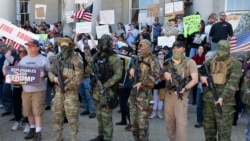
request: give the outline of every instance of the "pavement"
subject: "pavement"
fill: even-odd
[[[14,115],[8,115],[10,116],[0,117],[0,141],[24,141],[24,137],[23,128],[16,131],[12,131],[10,130],[14,123],[9,121]],[[78,137],[79,141],[88,141],[91,139],[95,138],[98,134],[97,126],[97,122],[96,118],[90,119],[86,116],[79,115],[79,130]],[[195,106],[189,105],[188,120],[188,141],[204,141],[204,133],[203,128],[194,128],[194,124],[196,123],[196,119]],[[156,118],[157,119],[150,119],[150,129],[149,141],[168,141],[164,119],[160,119]],[[52,112],[49,110],[44,113],[42,128],[42,133],[43,141],[50,141],[53,139],[54,135],[52,119]],[[233,126],[232,131],[232,141],[245,141],[245,130],[247,123],[245,117],[241,117],[238,122],[238,126]],[[113,141],[133,141],[132,132],[124,130],[124,126],[120,126],[114,125],[113,132]],[[64,124],[64,132],[63,130],[64,137],[64,141],[70,141],[70,133],[69,129],[68,124]],[[118,108],[113,110],[113,123],[120,122],[120,115],[118,112]],[[0,108],[0,113],[4,112],[4,110]],[[82,112],[83,108],[79,111]]]

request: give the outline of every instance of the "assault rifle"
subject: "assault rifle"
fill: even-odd
[[[57,70],[57,75],[59,83],[60,92],[63,94],[67,91],[65,91],[65,86],[63,77],[61,68],[60,63],[58,58],[56,58],[54,62],[55,62],[56,72]]]
[[[133,82],[133,86],[137,84],[138,83],[139,71],[139,65],[138,67],[139,62],[139,58],[137,56],[135,59],[135,66],[134,70],[135,68]],[[131,95],[134,96],[138,95],[137,94],[137,87],[133,87],[131,91]]]
[[[218,101],[219,97],[218,99],[218,96],[214,82],[210,73],[207,65],[205,63],[204,65],[205,71],[207,75],[208,86],[211,90],[213,95],[214,100],[217,101]],[[216,104],[217,109],[221,117],[222,117],[222,109],[220,105],[221,104]]]
[[[185,85],[188,79],[189,78],[183,78],[183,80],[179,74],[177,74],[177,70],[174,67],[172,63],[173,62],[169,62],[170,71],[172,78],[172,82],[170,83],[166,83],[166,89],[169,90],[175,90],[177,94],[178,98],[178,99],[183,100],[183,93],[180,93],[180,92]]]

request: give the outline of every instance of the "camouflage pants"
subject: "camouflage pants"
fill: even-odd
[[[221,118],[215,105],[214,104],[214,103],[204,101],[203,118],[204,116],[204,124],[205,140],[208,141],[217,141],[216,136],[217,138],[217,133],[218,135],[218,141],[231,141],[231,132],[233,119],[234,113],[234,106],[230,105],[222,105],[222,109],[223,113],[222,118]]]
[[[152,111],[152,105],[150,105],[150,101],[152,100],[152,93],[151,89],[148,89],[144,88],[143,90],[139,91],[137,97],[136,95],[135,104],[130,104],[131,119],[133,136],[136,141],[148,141],[149,133],[148,128],[149,130],[149,124],[148,117]],[[131,96],[130,98],[132,98]]]
[[[94,87],[93,95],[94,103],[96,110],[96,115],[98,123],[98,134],[104,136],[104,140],[112,140],[113,130],[112,113],[112,109],[107,108],[103,105],[105,105],[104,99],[99,90],[96,90]],[[107,96],[111,96],[114,95],[111,90],[107,90]]]
[[[78,119],[79,107],[80,105],[78,97],[77,92],[67,92],[67,93],[63,95],[58,93],[56,93],[54,102],[53,103],[52,112],[53,110],[53,120],[54,128],[56,132],[62,132],[63,128],[63,125],[65,116],[67,117],[69,125],[71,132],[72,135],[76,135],[78,132]]]

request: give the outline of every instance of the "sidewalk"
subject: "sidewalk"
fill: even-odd
[[[0,141],[26,141],[22,138],[24,138],[23,129],[16,131],[12,131],[9,129],[13,126],[14,122],[9,122],[9,119],[13,117],[13,115],[10,116],[0,117]],[[79,141],[88,141],[91,139],[96,137],[98,133],[97,128],[97,123],[96,118],[92,119],[89,119],[88,116],[79,116],[79,132],[78,137]],[[203,128],[194,128],[195,120],[196,122],[195,106],[189,105],[189,110],[188,119],[189,123],[188,128],[188,135],[189,141],[204,141],[204,135]],[[149,141],[167,141],[166,129],[164,120],[160,119],[150,119],[150,134]],[[43,141],[50,141],[53,139],[54,135],[52,119],[52,111],[46,111],[43,120],[42,133]],[[233,126],[232,137],[232,141],[245,141],[246,118],[241,117],[238,122],[238,126]],[[114,125],[113,136],[113,141],[133,141],[132,133],[124,130],[124,126],[118,126]],[[70,141],[70,133],[69,129],[68,124],[64,124],[64,141]],[[113,111],[113,123],[120,121],[120,115],[121,114],[117,113],[118,108]],[[0,113],[2,113],[4,109],[0,109]],[[83,111],[82,107],[80,111]]]

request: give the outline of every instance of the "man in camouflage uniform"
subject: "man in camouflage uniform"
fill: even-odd
[[[56,93],[52,109],[54,115],[53,116],[54,129],[56,133],[55,141],[63,141],[62,131],[63,129],[64,117],[66,116],[68,120],[69,125],[71,132],[71,141],[77,141],[78,125],[79,102],[78,95],[78,89],[77,89],[79,84],[83,78],[84,74],[83,73],[83,65],[82,58],[79,53],[74,52],[73,47],[74,49],[75,44],[68,38],[59,38],[57,39],[57,43],[61,48],[61,55],[53,62],[49,71],[49,77],[50,81],[55,83],[56,84]],[[60,65],[59,67],[60,67],[62,74],[64,82],[65,86],[64,88],[66,92],[63,94],[59,86],[58,70],[58,66],[56,65],[56,61],[58,61]]]
[[[154,86],[155,81],[159,79],[160,75],[160,65],[158,59],[153,55],[150,52],[151,42],[146,39],[142,39],[139,44],[139,47],[141,51],[141,57],[138,58],[139,60],[138,66],[136,66],[132,67],[129,71],[130,77],[135,77],[135,69],[139,69],[139,74],[137,83],[133,86],[136,91],[137,91],[137,95],[135,97],[135,101],[131,100],[131,97],[130,100],[130,110],[133,136],[136,141],[148,141],[149,133],[148,128],[149,130],[149,124],[148,117],[151,113],[152,109],[152,105],[150,105],[150,101],[152,100],[152,89]],[[131,92],[132,96],[134,95]],[[133,103],[134,101],[135,105]],[[132,101],[132,106],[131,104]]]
[[[173,45],[173,57],[165,61],[163,67],[164,77],[166,81],[167,90],[165,94],[164,101],[164,111],[167,130],[167,134],[170,141],[188,141],[187,132],[187,113],[188,97],[189,91],[192,87],[198,83],[198,72],[196,64],[193,60],[185,56],[185,46],[184,42],[180,41],[175,41]],[[178,94],[176,93],[178,89]]]
[[[92,69],[95,76],[98,80],[95,79],[95,81],[99,81],[103,84],[98,84],[98,82],[96,82],[92,84],[93,88],[93,95],[94,103],[96,110],[96,115],[98,123],[98,136],[90,141],[111,141],[112,139],[113,129],[112,114],[112,110],[111,106],[109,102],[109,99],[114,98],[115,93],[114,93],[113,89],[112,89],[114,85],[118,84],[122,76],[122,68],[120,65],[120,58],[115,53],[112,49],[112,38],[108,35],[104,34],[98,42],[98,43],[97,49],[100,51],[93,56],[93,69]],[[104,92],[103,94],[102,86],[103,86]]]
[[[213,95],[211,90],[204,91],[203,100],[204,104],[203,111],[204,123],[204,127],[205,137],[206,141],[217,141],[217,133],[218,135],[218,141],[231,141],[231,132],[234,113],[235,111],[234,106],[236,105],[235,100],[235,93],[238,88],[238,84],[242,73],[242,67],[241,63],[234,58],[230,56],[230,43],[226,40],[220,40],[217,45],[215,58],[209,59],[205,63],[208,67],[216,88],[218,97],[219,97],[217,101],[213,100]],[[201,76],[200,81],[208,86],[207,78],[206,76]],[[221,106],[222,110],[222,117],[219,113],[216,107],[217,103]],[[198,72],[202,75],[204,74],[204,66]]]
[[[241,99],[244,104],[246,104],[247,122],[248,121],[246,133],[246,141],[250,141],[250,84],[249,86],[250,82],[250,70],[248,70],[244,76],[244,77],[241,89],[240,88]],[[250,58],[250,54],[248,51],[248,57],[246,58]]]

